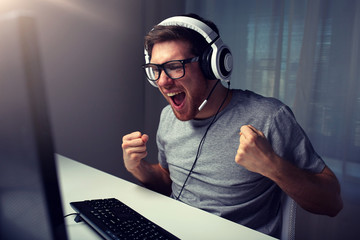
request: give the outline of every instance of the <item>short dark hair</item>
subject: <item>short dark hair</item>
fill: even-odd
[[[178,40],[182,40],[187,41],[191,44],[191,48],[190,52],[196,56],[201,56],[204,51],[209,47],[209,45],[203,36],[199,33],[194,30],[185,27],[172,25],[170,26],[156,25],[145,37],[144,46],[149,55],[151,60],[152,49],[155,44],[167,41]],[[196,14],[190,13],[192,14],[181,15],[184,16],[191,17],[199,20],[203,22],[219,35],[219,31],[216,25],[212,22],[204,19]]]

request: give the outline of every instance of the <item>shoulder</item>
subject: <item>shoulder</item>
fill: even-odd
[[[278,112],[285,109],[287,110],[289,109],[284,103],[277,99],[272,97],[266,97],[251,91],[247,90],[246,91],[240,90],[233,90],[233,108],[240,108],[248,114],[253,115],[259,115],[266,116],[273,115]]]
[[[235,90],[234,92],[234,96],[236,96],[236,98],[242,101],[246,101],[247,102],[245,103],[257,105],[256,104],[260,105],[264,105],[270,107],[276,107],[284,105],[281,101],[275,98],[271,97],[266,97],[256,93],[252,91],[246,90],[245,91],[241,90]]]
[[[235,90],[233,93],[233,97],[231,105],[232,106],[228,108],[227,115],[229,119],[226,120],[235,124],[244,125],[252,125],[261,131],[267,136],[272,134],[273,129],[274,125],[279,126],[281,131],[281,125],[285,125],[291,127],[297,124],[295,117],[292,112],[290,108],[279,100],[271,97],[265,97],[250,91]]]

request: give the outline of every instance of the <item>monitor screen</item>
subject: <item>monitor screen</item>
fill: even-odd
[[[41,57],[36,26],[36,18],[29,13],[20,12],[13,12],[0,16],[0,239],[67,239],[66,235],[56,169],[53,140],[47,110],[47,105],[42,70]]]

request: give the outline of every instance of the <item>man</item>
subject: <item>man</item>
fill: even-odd
[[[148,136],[139,132],[134,132],[124,136],[122,145],[125,168],[147,187],[189,204],[273,236],[279,237],[281,227],[280,200],[283,192],[290,196],[303,208],[313,213],[334,216],[342,209],[342,202],[339,183],[333,173],[316,153],[306,135],[296,121],[290,109],[278,100],[271,98],[266,98],[249,91],[231,90],[218,83],[214,74],[208,74],[205,66],[210,64],[203,55],[216,51],[216,47],[209,51],[209,46],[213,45],[217,38],[209,43],[200,32],[186,21],[192,22],[191,18],[199,19],[218,34],[218,30],[214,24],[195,15],[179,19],[180,23],[159,24],[152,29],[145,38],[145,51],[148,56],[144,68],[148,78],[158,88],[169,104],[162,110],[157,137],[159,164],[151,164],[146,161]],[[206,106],[198,110],[206,98]]]

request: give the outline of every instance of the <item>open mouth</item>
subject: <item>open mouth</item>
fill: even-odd
[[[173,92],[175,93],[170,93],[166,95],[171,98],[174,105],[177,106],[181,106],[185,99],[185,93],[183,92]]]

